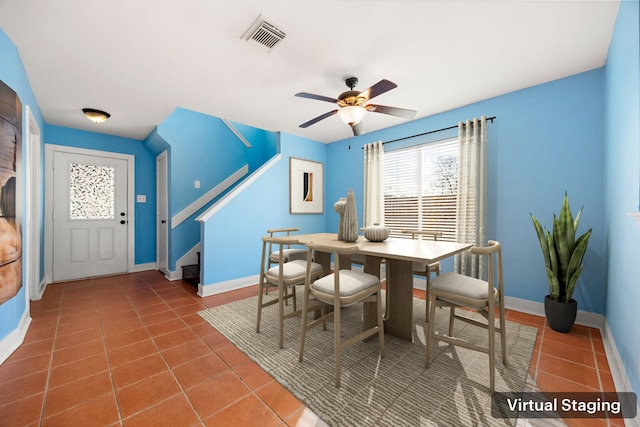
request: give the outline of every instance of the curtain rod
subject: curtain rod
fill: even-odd
[[[400,138],[384,142],[383,141],[383,145],[389,143],[395,142],[407,139],[425,135],[439,132],[452,129],[458,128],[458,125],[454,125],[456,126],[452,126],[435,130],[430,131],[405,137]],[[487,121],[493,123],[493,120],[496,119],[496,115],[492,117],[486,118]]]

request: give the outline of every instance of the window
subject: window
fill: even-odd
[[[397,237],[409,237],[401,234],[402,230],[412,229],[442,232],[441,240],[455,241],[457,191],[458,187],[458,139],[454,138],[386,152],[384,158],[384,189],[385,225],[392,230],[391,235]]]

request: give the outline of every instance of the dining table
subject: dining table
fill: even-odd
[[[290,236],[300,244],[317,244],[330,247],[356,247],[355,253],[364,256],[364,271],[381,278],[381,266],[384,260],[386,267],[386,291],[388,295],[385,316],[384,328],[386,333],[409,341],[413,340],[413,262],[434,263],[470,249],[473,244],[444,241],[417,240],[391,237],[381,242],[370,241],[361,236],[354,242],[346,242],[338,239],[337,233],[313,233]],[[365,303],[363,329],[375,324],[376,309],[374,303]],[[331,261],[331,253],[324,253],[316,251],[314,260],[322,265],[326,272],[330,271]],[[340,265],[351,266],[351,255],[341,255]]]

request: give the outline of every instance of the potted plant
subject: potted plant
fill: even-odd
[[[582,207],[574,219],[570,209],[566,191],[559,217],[554,214],[552,232],[543,228],[538,220],[530,214],[538,236],[545,263],[550,294],[545,297],[545,313],[550,326],[554,330],[560,332],[569,332],[573,325],[577,314],[577,303],[572,297],[576,284],[584,266],[582,262],[592,230],[590,229],[576,239],[576,232],[582,211]]]

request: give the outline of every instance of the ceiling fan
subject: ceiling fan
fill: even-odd
[[[382,80],[362,92],[354,90],[354,88],[358,82],[358,77],[349,77],[344,80],[350,90],[346,91],[339,95],[337,99],[319,95],[303,92],[295,94],[295,96],[329,102],[338,104],[340,108],[328,112],[310,120],[300,125],[301,128],[305,128],[326,118],[336,114],[347,124],[353,129],[354,135],[359,135],[363,133],[362,120],[367,112],[376,112],[408,119],[412,119],[415,115],[417,111],[407,109],[374,104],[367,104],[368,101],[377,96],[397,87],[395,83],[385,79]]]

